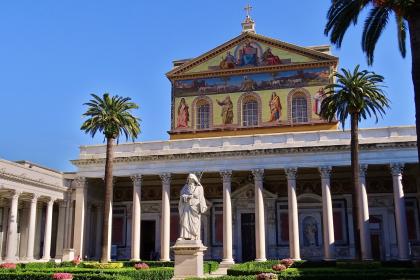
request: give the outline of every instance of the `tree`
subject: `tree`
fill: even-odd
[[[342,74],[334,73],[335,82],[325,87],[324,99],[321,104],[321,109],[320,116],[330,122],[338,118],[344,130],[346,120],[350,117],[351,125],[351,166],[353,189],[353,220],[354,228],[357,229],[356,238],[356,242],[357,254],[360,259],[360,242],[359,233],[360,229],[357,222],[359,211],[359,183],[359,154],[358,125],[359,121],[373,115],[378,122],[378,115],[382,116],[385,112],[384,108],[389,108],[389,101],[382,90],[384,78],[381,76],[369,71],[359,71],[359,65],[352,71],[341,68]]]
[[[373,63],[374,51],[379,38],[388,23],[390,16],[395,14],[398,32],[398,45],[403,58],[406,54],[406,34],[408,29],[410,36],[410,43],[412,55],[412,77],[414,88],[414,93],[416,116],[416,128],[417,136],[420,136],[420,1],[416,0],[333,0],[327,15],[328,21],[324,30],[326,35],[330,34],[330,41],[338,47],[342,45],[343,38],[348,28],[351,24],[355,25],[361,12],[366,8],[371,8],[364,24],[364,28],[362,38],[362,49],[366,55],[369,66]],[[418,158],[420,163],[420,142],[417,141]]]
[[[83,105],[88,106],[87,111],[82,115],[89,118],[81,125],[82,130],[94,137],[97,132],[104,134],[104,141],[106,141],[105,184],[104,211],[104,216],[102,234],[102,245],[101,262],[108,262],[110,259],[110,253],[111,233],[107,230],[111,224],[110,217],[112,213],[113,181],[113,149],[115,141],[118,141],[121,134],[125,134],[126,140],[130,138],[134,141],[140,132],[140,127],[139,123],[140,119],[131,114],[131,110],[138,108],[138,105],[130,101],[132,98],[116,96],[111,96],[106,92],[102,98],[92,93],[92,99]]]

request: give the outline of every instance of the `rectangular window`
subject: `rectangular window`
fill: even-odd
[[[243,104],[243,126],[257,126],[258,124],[258,105],[256,101],[249,101]]]
[[[304,123],[308,122],[307,102],[306,98],[303,96],[297,96],[292,98],[292,119],[293,123]]]
[[[206,104],[198,106],[197,115],[197,129],[205,129],[209,128],[209,124],[210,108],[209,104]]]

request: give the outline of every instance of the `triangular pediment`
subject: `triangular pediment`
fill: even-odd
[[[244,186],[238,189],[232,193],[232,199],[253,199],[255,196],[255,187],[253,183],[249,183]],[[276,199],[277,197],[277,195],[263,188],[263,197],[268,198]]]
[[[336,65],[338,58],[321,51],[320,48],[306,48],[284,42],[253,33],[245,33],[193,59],[180,62],[174,69],[167,73],[168,78],[180,76],[203,74],[215,72],[242,72],[245,70],[255,70],[255,68],[279,69],[295,65],[310,64],[321,62],[329,62]]]

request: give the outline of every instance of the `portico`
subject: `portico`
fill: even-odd
[[[169,248],[178,234],[177,205],[178,193],[189,172],[203,173],[202,181],[211,210],[203,219],[203,242],[208,247],[207,258],[218,258],[227,264],[251,258],[258,260],[283,257],[314,259],[354,258],[354,229],[352,223],[352,191],[350,183],[349,155],[345,144],[349,141],[349,134],[345,132],[322,131],[290,134],[231,137],[163,142],[124,144],[117,147],[117,162],[114,198],[114,230],[119,238],[113,238],[113,257],[136,259],[147,242],[141,236],[147,234],[155,243],[141,259],[153,258],[164,260],[172,259]],[[407,259],[408,241],[407,216],[401,213],[404,206],[418,203],[416,196],[418,185],[415,170],[414,143],[414,128],[399,128],[367,129],[361,131],[362,159],[366,180],[361,180],[362,200],[359,225],[365,225],[365,242],[361,244],[365,259],[378,258],[378,249],[380,259]],[[101,195],[97,190],[102,185],[100,164],[103,160],[104,152],[101,146],[81,147],[81,158],[72,162],[79,167],[78,176],[86,179],[88,192],[92,188],[88,201],[100,201]],[[369,223],[369,216],[379,220],[380,233],[375,229],[377,223]],[[139,221],[153,227],[139,230]],[[244,235],[254,243],[245,247]],[[417,253],[417,248],[412,245],[412,256]],[[398,220],[394,228],[392,222],[394,215]],[[398,144],[398,154],[393,146]],[[374,143],[387,143],[379,146]],[[90,252],[96,251],[86,248]]]

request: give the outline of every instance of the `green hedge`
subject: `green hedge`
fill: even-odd
[[[36,280],[43,279],[51,279],[51,275],[56,272],[67,272],[74,275],[74,279],[87,280],[116,279],[134,279],[142,280],[155,279],[168,280],[172,278],[173,274],[173,268],[153,268],[145,270],[137,270],[133,268],[109,269],[102,270],[100,269],[91,269],[74,267],[62,268],[56,268],[44,269],[42,270],[38,268],[31,271],[17,271],[13,272],[6,270],[0,270],[0,280],[17,279],[32,279]]]
[[[52,280],[52,273],[36,272],[17,272],[15,273],[0,273],[0,280],[15,280],[13,279],[22,280]],[[143,280],[150,279],[160,279],[158,278],[133,278],[125,276],[120,275],[94,274],[81,274],[79,275],[74,275],[74,280],[109,280],[113,279],[118,280],[145,279]],[[169,278],[160,278],[163,279],[171,279]]]
[[[374,268],[358,269],[356,270],[351,268],[347,269],[339,268],[290,268],[281,272],[276,272],[270,269],[265,268],[241,269],[233,267],[227,271],[229,276],[254,276],[263,272],[267,272],[276,273],[281,280],[291,280],[295,279],[304,280],[334,280],[338,279],[343,280],[353,280],[357,279],[372,280],[405,279],[420,279],[420,269],[392,268]]]

